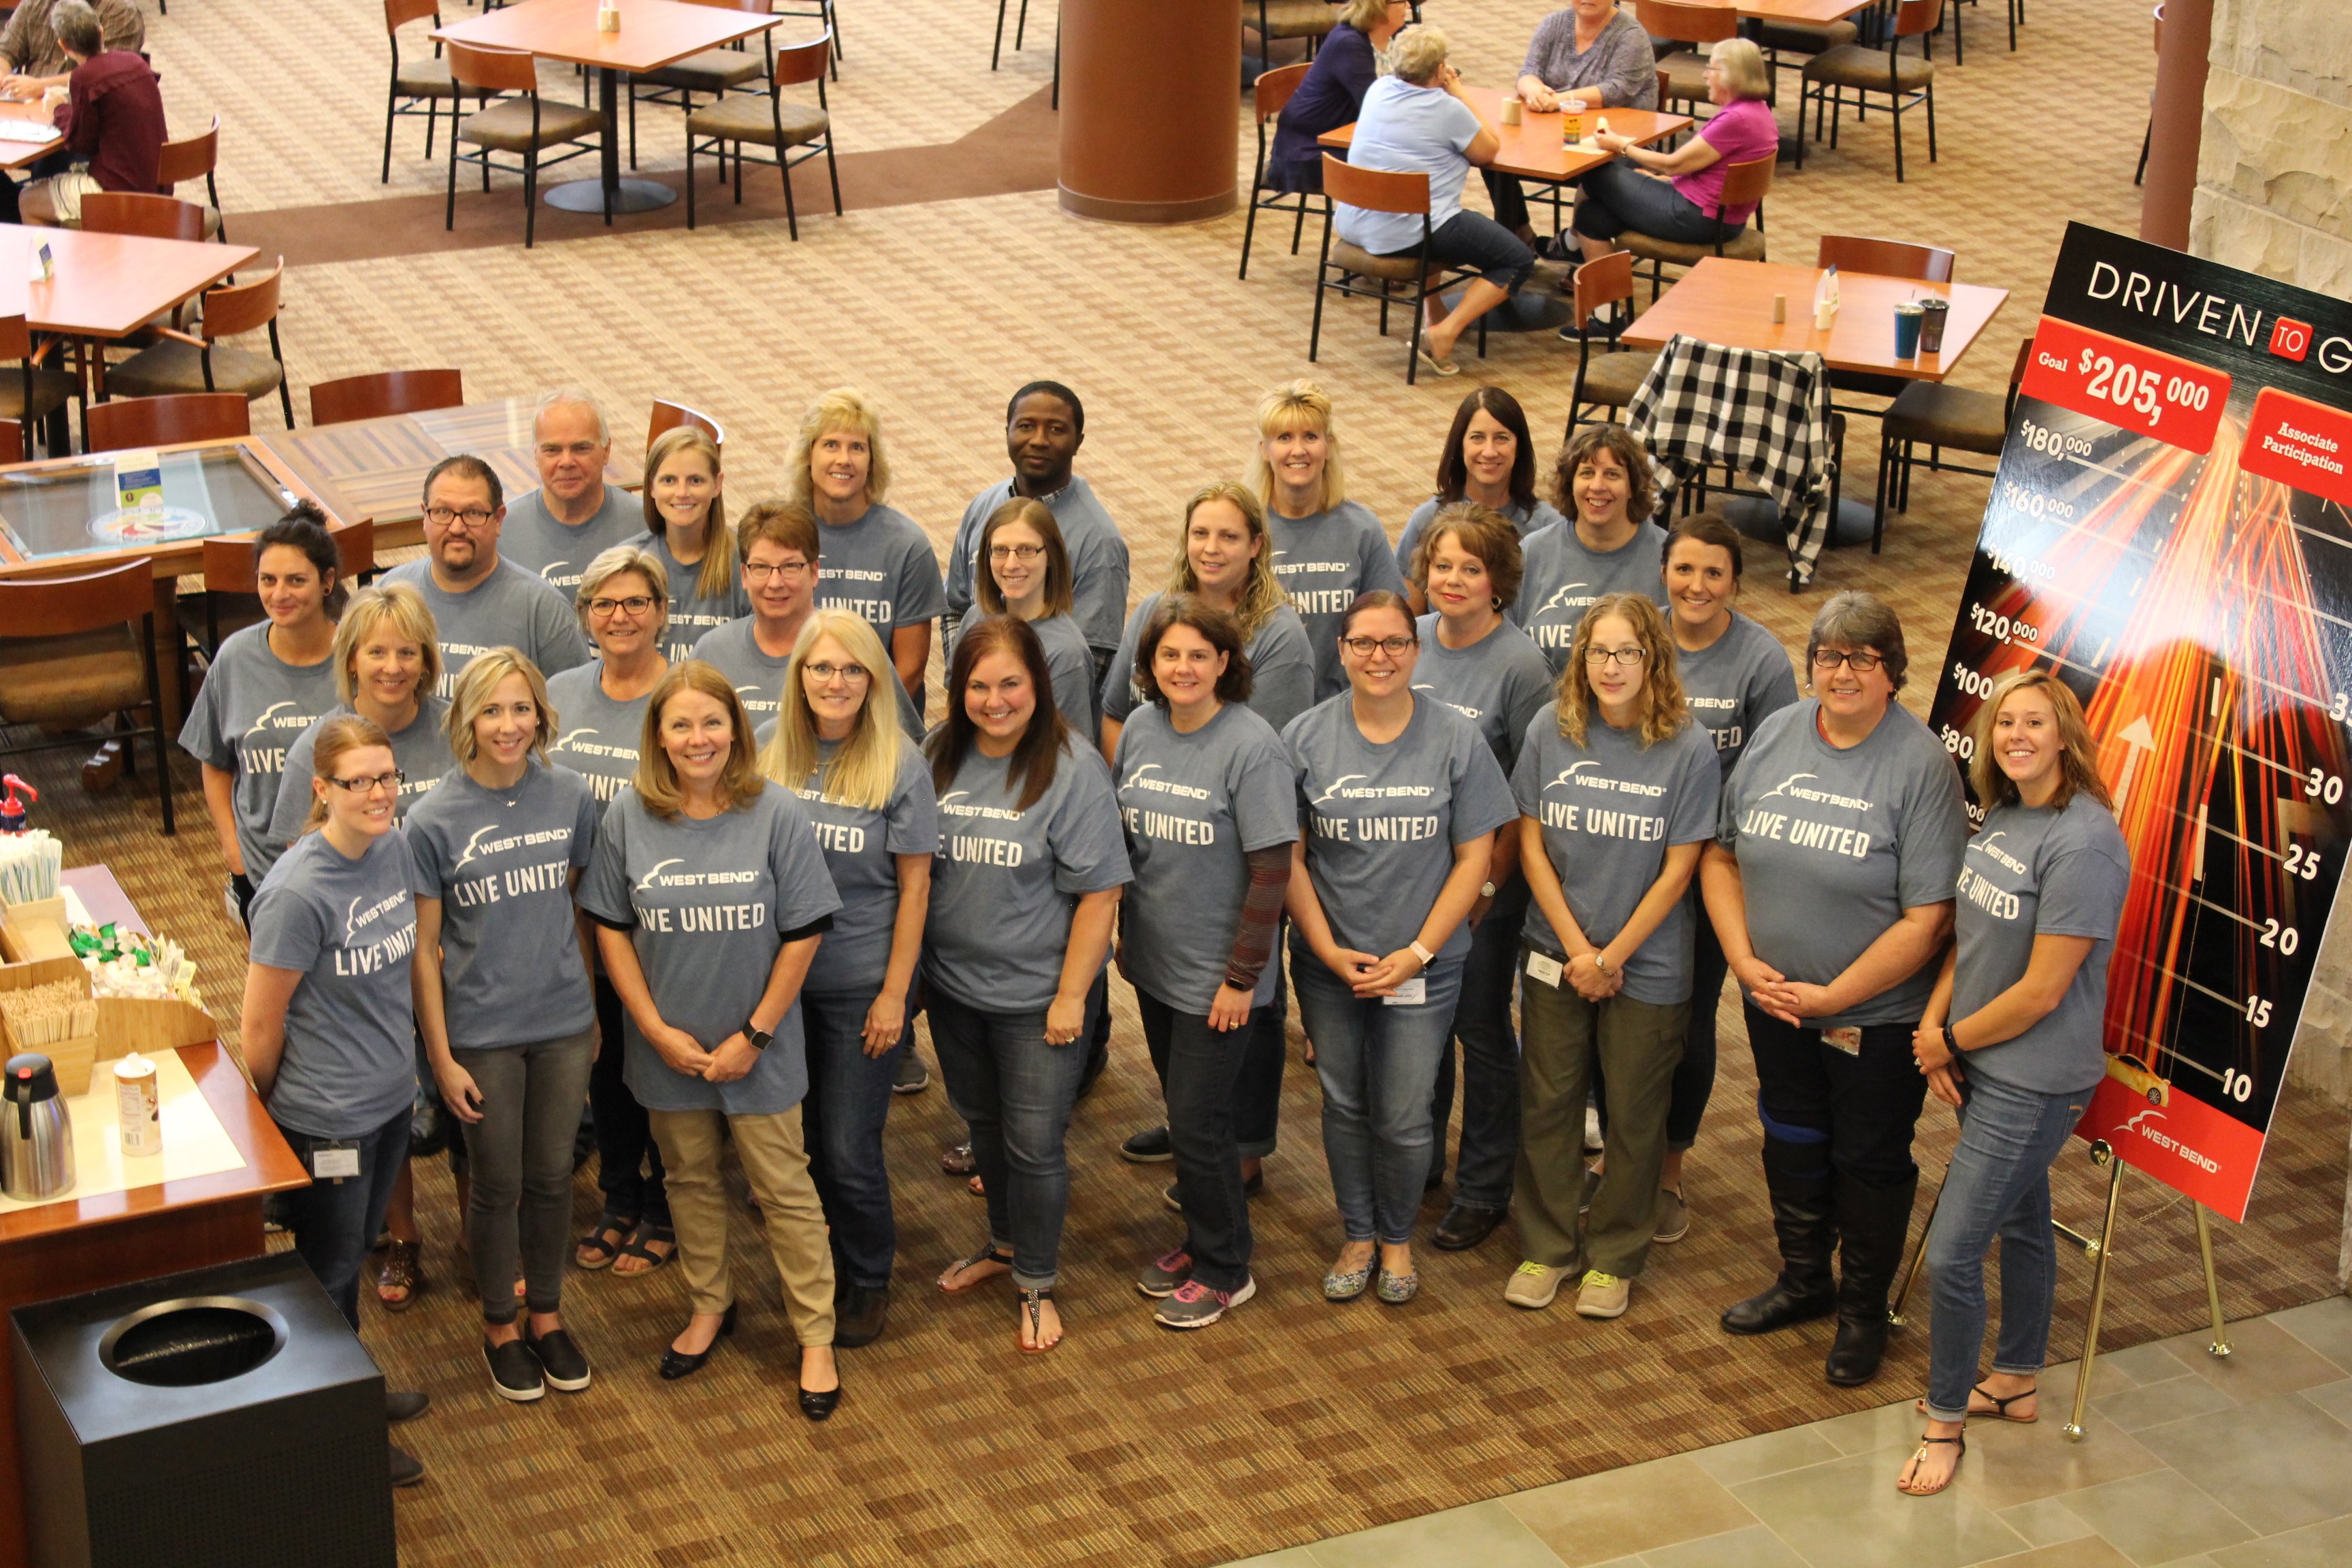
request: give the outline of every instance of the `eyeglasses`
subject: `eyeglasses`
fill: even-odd
[[[363,795],[372,793],[380,787],[396,794],[400,784],[404,782],[404,773],[397,769],[379,775],[369,775],[352,778],[332,777],[328,782],[355,795]]]
[[[624,612],[634,617],[647,614],[655,605],[656,600],[647,595],[634,595],[623,598],[598,597],[591,600],[587,607],[592,615],[608,618],[615,614]]]
[[[1858,673],[1866,673],[1877,669],[1884,661],[1883,656],[1874,651],[1840,649],[1820,647],[1812,653],[1811,663],[1815,670],[1832,671],[1843,663]]]
[[[1342,647],[1359,658],[1368,658],[1376,651],[1385,652],[1394,658],[1418,647],[1417,637],[1399,636],[1383,638],[1352,637],[1341,638]]]
[[[745,562],[741,568],[742,576],[748,584],[764,583],[772,577],[799,578],[808,574],[813,569],[805,560],[775,563]]]
[[[462,521],[468,529],[479,529],[491,521],[495,514],[492,510],[472,507],[462,510],[442,506],[425,508],[423,514],[425,519],[439,528],[445,528]]]
[[[1639,668],[1647,658],[1646,650],[1639,647],[1633,647],[1612,649],[1595,646],[1586,648],[1585,658],[1589,666],[1598,667],[1612,663],[1629,668]]]
[[[990,547],[989,556],[992,561],[1003,561],[1009,558],[1026,563],[1034,561],[1045,552],[1042,544],[1020,544],[1011,545],[996,544]]]
[[[837,678],[846,684],[855,685],[862,683],[870,679],[871,671],[862,665],[853,663],[839,665],[820,662],[803,665],[803,675],[822,684],[827,684]]]

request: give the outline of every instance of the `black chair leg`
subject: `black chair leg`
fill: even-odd
[[[1000,0],[992,47],[991,68],[992,72],[998,69],[1001,59],[1002,36],[1007,7],[1007,0]]]
[[[693,230],[697,226],[695,151],[692,136],[689,132],[687,140],[688,156],[685,174],[685,192],[689,231]]]
[[[381,183],[388,184],[390,162],[397,101],[396,97],[388,94],[385,121]]]
[[[836,218],[844,216],[834,149],[828,131],[825,151],[829,176]]]
[[[792,180],[792,163],[781,146],[777,151],[787,206],[788,228],[793,242],[797,240],[797,224]],[[739,148],[739,178],[740,170],[740,153]]]
[[[527,151],[524,170],[524,201],[526,208],[526,249],[532,247],[535,236],[536,188],[536,148]]]
[[[1926,105],[1931,163],[1937,161],[1937,155],[1932,80],[1926,89]]]
[[[1255,225],[1259,208],[1259,192],[1263,175],[1264,163],[1262,155],[1258,162],[1248,195],[1249,209],[1245,220],[1244,243],[1236,280],[1246,280],[1247,268],[1254,237]]]
[[[1905,179],[1901,121],[1902,105],[1899,97],[1890,93],[1891,113],[1896,178],[1899,184],[1904,183]]]

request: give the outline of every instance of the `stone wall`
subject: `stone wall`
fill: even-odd
[[[2210,53],[2189,248],[2194,253],[2340,297],[2352,297],[2352,10],[2340,0],[2214,0]]]

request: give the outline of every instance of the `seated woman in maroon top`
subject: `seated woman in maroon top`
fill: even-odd
[[[26,195],[28,215],[36,220],[78,226],[80,197],[89,190],[153,193],[159,189],[160,151],[167,132],[156,74],[142,55],[105,49],[97,12],[84,0],[60,0],[51,14],[51,26],[72,67],[65,102],[57,109],[56,122],[66,140],[59,156],[87,166],[87,174],[71,168],[58,173]],[[13,205],[14,184],[0,198],[0,206]]]

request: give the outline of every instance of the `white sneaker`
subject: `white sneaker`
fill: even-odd
[[[1600,1153],[1605,1146],[1600,1115],[1597,1107],[1588,1106],[1585,1114],[1583,1145],[1588,1153]]]
[[[1531,1310],[1542,1310],[1553,1303],[1569,1270],[1524,1260],[1511,1277],[1504,1294],[1506,1301],[1516,1307]]]

